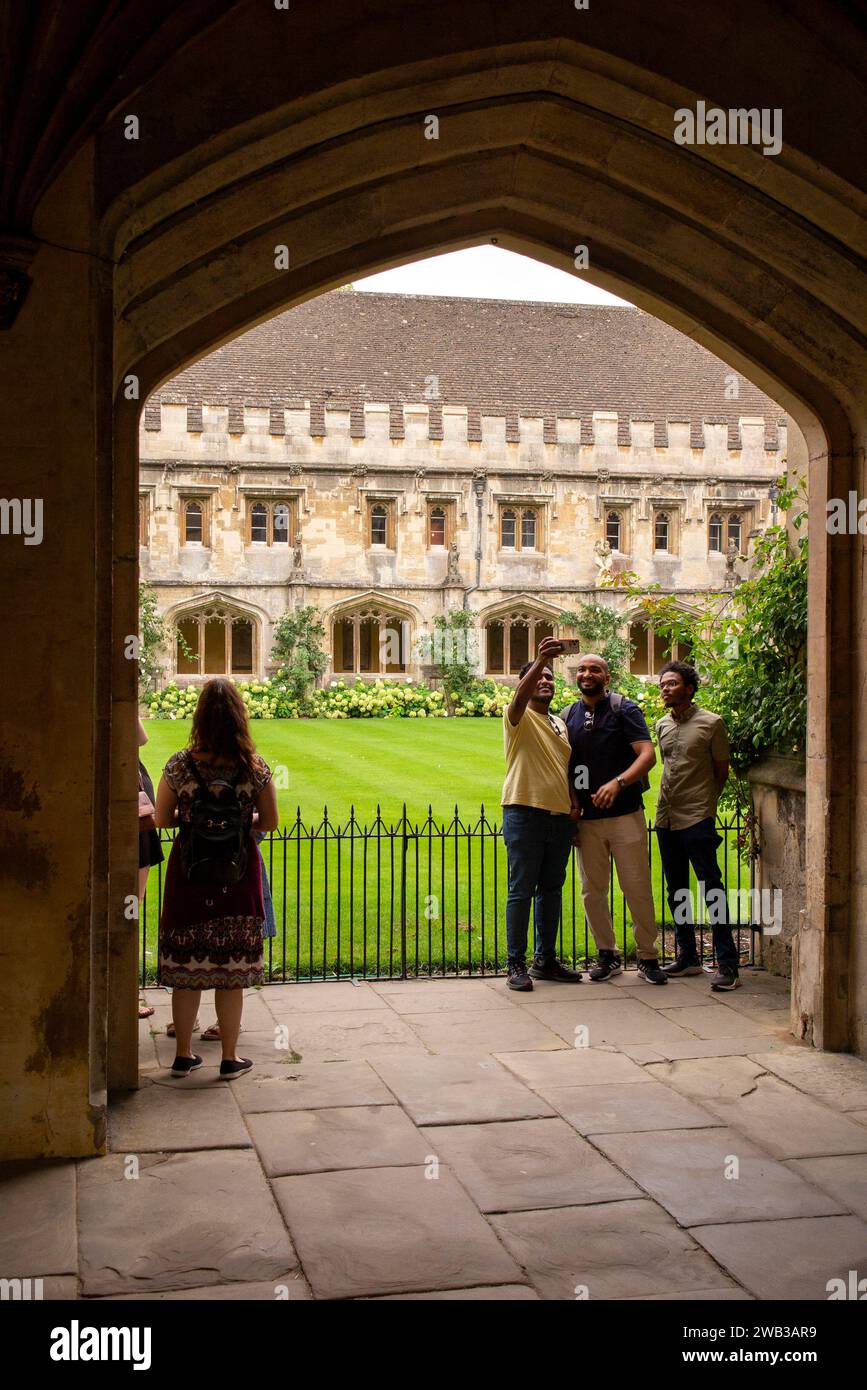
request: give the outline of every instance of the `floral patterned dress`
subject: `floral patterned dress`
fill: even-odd
[[[244,988],[263,983],[263,933],[265,922],[262,883],[262,863],[256,841],[250,829],[246,873],[240,883],[228,885],[190,883],[184,872],[181,856],[180,837],[176,837],[168,860],[159,933],[159,980],[162,985],[174,988],[207,989]],[[257,796],[272,777],[268,765],[257,755],[253,777],[238,764],[217,766],[196,758],[196,766],[206,786],[216,779],[231,781],[251,826]],[[162,775],[178,797],[179,824],[188,823],[193,799],[199,788],[192,767],[192,753],[184,749],[169,760]]]

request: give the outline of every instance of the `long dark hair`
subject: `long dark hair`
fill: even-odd
[[[207,753],[222,761],[238,761],[251,776],[254,772],[256,751],[249,729],[246,707],[234,683],[224,678],[210,679],[203,687],[194,713],[188,748],[193,753]]]

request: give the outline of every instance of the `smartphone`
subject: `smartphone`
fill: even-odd
[[[577,655],[580,650],[580,639],[557,639],[561,642],[562,650],[561,655],[568,656]]]

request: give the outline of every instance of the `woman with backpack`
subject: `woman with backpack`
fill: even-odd
[[[232,681],[218,677],[204,684],[195,712],[188,747],[169,759],[157,790],[156,826],[179,828],[167,865],[160,929],[160,983],[171,988],[177,1054],[170,1074],[183,1077],[202,1065],[202,1058],[192,1052],[192,1033],[203,989],[213,989],[223,1051],[219,1077],[230,1081],[250,1070],[253,1062],[236,1056],[245,988],[263,983],[263,932],[265,924],[260,856],[253,832],[269,832],[278,826],[276,793],[267,764],[255,751],[242,699]]]

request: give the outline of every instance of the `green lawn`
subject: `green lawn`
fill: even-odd
[[[269,844],[263,844],[277,915],[278,938],[266,946],[266,965],[275,978],[350,974],[384,975],[491,968],[505,959],[506,854],[498,831],[503,770],[502,725],[498,719],[430,721],[386,719],[339,721],[252,721],[257,747],[276,775],[281,825]],[[580,961],[596,952],[585,930],[575,856],[563,893],[562,956]],[[155,784],[168,757],[188,741],[190,721],[150,721],[146,725],[150,740],[141,753]],[[144,975],[152,979],[156,963],[156,925],[160,870],[151,873],[143,925]],[[631,925],[615,880],[612,907],[615,929],[626,953],[633,951]],[[652,836],[651,867],[659,919],[670,925],[655,840]],[[728,853],[729,885],[748,887],[748,873],[738,862],[733,835]],[[648,817],[655,805],[661,768],[651,774],[652,791],[644,800]]]

